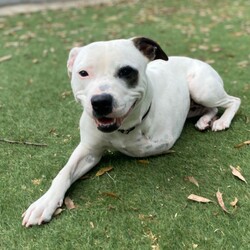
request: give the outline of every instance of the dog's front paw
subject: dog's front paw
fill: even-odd
[[[222,119],[217,119],[219,120],[214,121],[212,125],[212,131],[220,131],[228,129],[230,125],[230,122],[226,121]]]
[[[62,205],[63,199],[59,199],[52,196],[48,193],[45,193],[43,196],[32,204],[30,206],[22,215],[23,219],[22,224],[23,226],[28,227],[34,225],[41,225],[42,223],[49,222],[51,219],[56,209]]]

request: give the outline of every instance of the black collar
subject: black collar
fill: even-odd
[[[118,129],[119,132],[124,134],[128,134],[135,129],[137,125],[140,125],[138,124],[130,128],[125,130],[126,129]],[[145,119],[149,112],[151,108],[151,103],[148,109],[142,118],[142,121]]]

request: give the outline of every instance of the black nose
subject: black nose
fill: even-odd
[[[101,94],[99,95],[94,95],[91,99],[91,103],[93,108],[93,112],[94,116],[100,117],[101,116],[105,116],[111,113],[112,112],[113,102],[113,97],[109,94]]]

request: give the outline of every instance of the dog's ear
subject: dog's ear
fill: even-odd
[[[166,61],[168,60],[168,56],[165,53],[161,48],[159,44],[152,40],[148,38],[142,37],[135,37],[137,38],[132,38],[132,40],[134,43],[135,47],[141,51],[147,58],[152,61],[152,60],[161,59]]]
[[[81,48],[80,47],[76,47],[72,49],[70,50],[72,51],[70,51],[67,63],[68,75],[70,77],[71,77],[73,65],[76,58]]]

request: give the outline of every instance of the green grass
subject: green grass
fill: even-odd
[[[167,249],[246,249],[250,249],[249,213],[250,209],[250,194],[249,186],[232,176],[229,165],[240,166],[246,179],[250,182],[250,153],[248,145],[238,149],[233,146],[250,138],[250,115],[249,33],[250,5],[246,0],[228,1],[153,1],[148,0],[135,4],[129,3],[116,5],[21,15],[0,19],[0,56],[13,55],[11,60],[0,63],[0,137],[20,141],[47,143],[49,147],[36,147],[0,142],[0,191],[0,249]],[[229,93],[242,98],[242,105],[229,130],[217,134],[210,131],[200,133],[194,129],[195,120],[187,121],[181,137],[174,146],[175,153],[163,156],[148,158],[149,164],[140,164],[137,160],[118,153],[108,153],[97,167],[91,171],[89,179],[77,181],[67,193],[75,202],[77,209],[65,211],[46,225],[26,229],[21,226],[21,215],[27,206],[47,190],[53,178],[66,162],[79,140],[78,123],[82,108],[75,102],[72,94],[67,94],[70,89],[66,71],[66,62],[69,49],[78,44],[87,44],[93,41],[135,36],[137,35],[149,36],[159,42],[168,55],[185,55],[211,62],[224,79],[226,89]],[[188,201],[187,196],[192,193],[212,199],[215,203],[201,204]],[[223,198],[231,214],[225,214],[217,204],[215,194],[218,189],[223,193]],[[101,177],[94,177],[98,169],[112,164],[113,171]],[[199,181],[199,188],[185,180],[185,176],[193,176]],[[239,200],[237,208],[233,209],[229,204],[236,196]],[[103,192],[112,192],[118,195],[119,199],[103,195]],[[35,178],[41,181],[39,185],[32,184]]]

